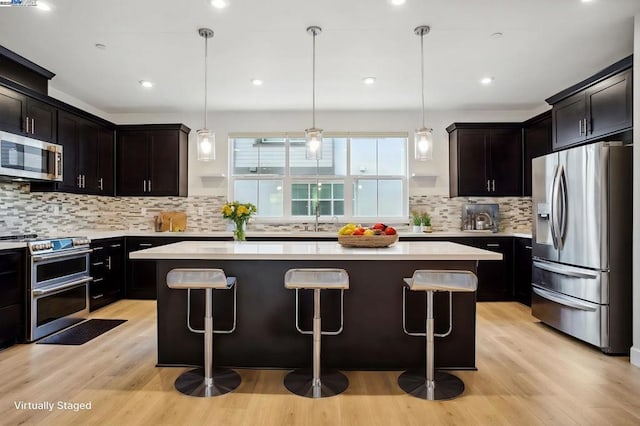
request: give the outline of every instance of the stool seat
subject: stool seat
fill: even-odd
[[[285,288],[290,289],[334,289],[345,290],[349,288],[349,278],[347,272],[342,269],[320,268],[306,268],[304,269],[291,269],[286,272],[284,280]]]
[[[227,277],[222,269],[194,269],[178,268],[170,271],[167,275],[167,287],[174,289],[224,289],[231,288],[235,283],[236,277]]]
[[[473,273],[468,271],[426,270],[416,270],[411,278],[404,278],[404,281],[412,291],[437,291],[460,292],[472,292],[477,290],[477,277]]]

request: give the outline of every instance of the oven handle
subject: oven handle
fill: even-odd
[[[33,290],[33,296],[39,296],[46,295],[57,292],[84,284],[93,280],[93,277],[87,277],[72,282],[53,287],[42,289],[37,289]]]
[[[32,259],[34,262],[38,262],[52,259],[56,259],[64,257],[71,257],[80,255],[84,255],[92,252],[94,249],[85,249],[87,250],[78,251],[47,255],[37,256],[33,256]]]

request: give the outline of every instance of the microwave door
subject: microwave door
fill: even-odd
[[[533,227],[532,256],[547,260],[554,261],[558,261],[558,239],[557,237],[558,227],[555,222],[559,215],[557,203],[554,205],[555,194],[554,187],[557,187],[558,161],[558,154],[556,153],[532,159],[532,199]]]

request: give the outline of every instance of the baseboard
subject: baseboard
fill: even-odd
[[[635,346],[631,348],[630,353],[630,358],[631,364],[637,367],[640,367],[640,348],[639,346]]]

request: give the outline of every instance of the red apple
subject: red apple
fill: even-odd
[[[387,235],[396,235],[397,233],[395,229],[393,227],[389,226],[384,230],[384,233]]]

